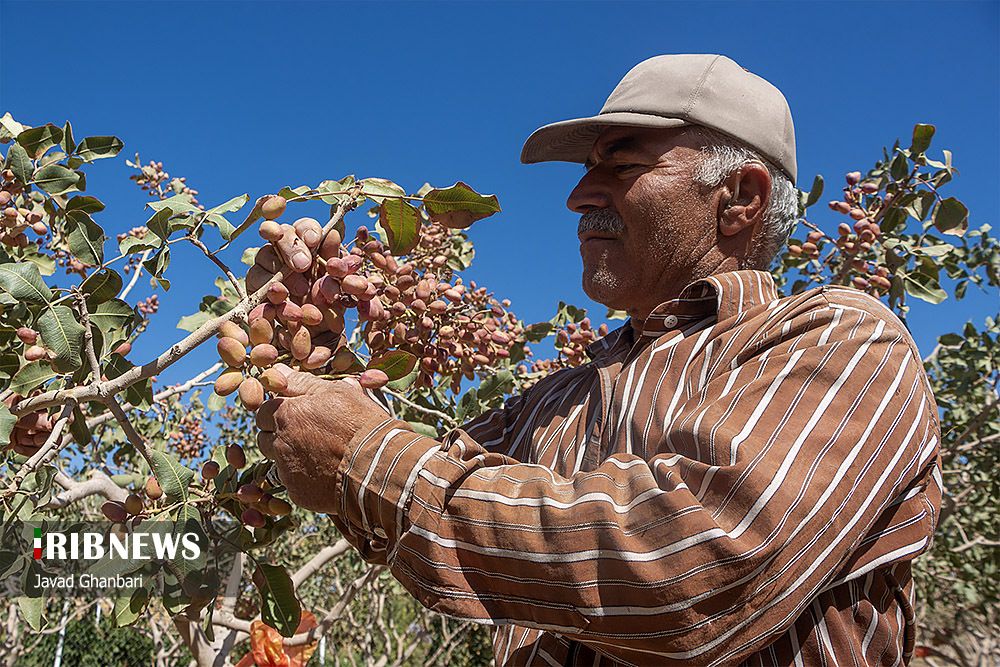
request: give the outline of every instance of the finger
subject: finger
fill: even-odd
[[[273,278],[273,272],[269,272],[262,266],[256,264],[249,269],[246,278],[246,287],[249,293],[254,293]]]
[[[302,272],[308,269],[311,264],[311,256],[306,245],[296,232],[295,228],[289,225],[282,225],[283,235],[277,242],[278,249],[288,265],[296,272]]]
[[[319,243],[322,238],[322,227],[316,219],[305,217],[297,220],[293,225],[298,235],[309,248],[315,248]]]
[[[38,452],[40,448],[28,445],[18,443],[13,445],[13,449],[15,453],[25,456],[29,457],[29,458]]]
[[[282,402],[282,398],[273,398],[264,402],[258,410],[256,414],[256,424],[259,431],[273,432],[279,428],[275,414]]]
[[[293,397],[300,396],[322,389],[325,385],[326,381],[322,380],[311,374],[297,371],[282,363],[277,363],[273,367],[285,376],[288,382],[287,387],[282,393],[285,396]]]
[[[267,458],[272,460],[278,457],[275,444],[277,440],[277,436],[274,432],[268,431],[260,431],[257,435],[257,445],[260,452]]]
[[[255,257],[255,264],[260,266],[266,270],[273,274],[279,270],[283,263],[276,249],[270,243],[260,248]]]

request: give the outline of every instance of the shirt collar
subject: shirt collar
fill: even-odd
[[[780,297],[770,273],[756,270],[740,270],[710,276],[693,282],[683,289],[679,297],[658,305],[643,322],[631,319],[623,326],[587,347],[587,354],[594,359],[603,352],[614,347],[620,342],[627,343],[631,340],[630,329],[644,337],[656,338],[670,331],[683,328],[687,325],[714,315],[721,322],[752,308],[774,301]]]

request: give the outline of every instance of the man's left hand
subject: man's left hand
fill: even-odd
[[[287,376],[288,386],[283,396],[266,401],[258,411],[256,420],[259,431],[257,442],[262,453],[276,462],[279,478],[287,488],[290,500],[301,507],[323,513],[334,513],[333,491],[336,474],[348,444],[358,431],[369,432],[389,417],[385,409],[365,394],[355,378],[333,381],[323,380],[279,364],[275,367]]]

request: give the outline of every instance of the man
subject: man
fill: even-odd
[[[261,450],[274,460],[294,502],[329,515],[367,560],[385,564],[418,600],[436,611],[493,625],[496,664],[771,665],[897,664],[908,661],[913,645],[911,560],[928,547],[940,500],[937,411],[915,347],[899,321],[879,302],[855,290],[833,287],[781,299],[765,269],[785,242],[795,215],[795,151],[790,112],[778,89],[721,56],[687,55],[648,59],[626,74],[598,116],[545,126],[530,137],[521,156],[524,163],[553,159],[584,162],[587,170],[567,204],[582,216],[579,227],[585,292],[600,303],[629,312],[630,322],[591,346],[592,363],[548,376],[522,396],[435,441],[390,418],[350,381],[327,382],[289,371],[291,397],[266,404],[258,416]]]

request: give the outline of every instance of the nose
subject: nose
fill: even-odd
[[[588,171],[581,179],[567,199],[567,207],[574,212],[583,214],[589,211],[608,207],[612,205],[610,193],[601,176],[602,169],[598,166]]]

